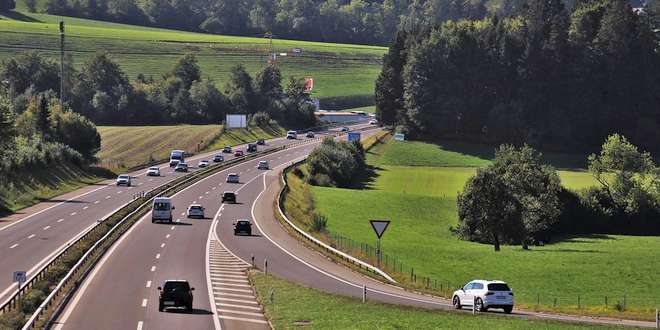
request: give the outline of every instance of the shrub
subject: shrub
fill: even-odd
[[[36,289],[30,289],[25,295],[22,301],[21,311],[26,314],[30,314],[36,310],[41,303],[45,299],[46,295],[43,291]]]
[[[325,232],[327,224],[327,217],[318,214],[314,214],[311,226],[312,231],[315,232],[320,233]]]
[[[21,329],[25,321],[25,314],[19,311],[15,310],[14,311],[0,315],[0,329]]]

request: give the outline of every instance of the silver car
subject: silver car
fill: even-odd
[[[198,204],[192,204],[188,207],[187,212],[187,217],[190,218],[202,218],[202,220],[205,216],[204,212],[204,208],[202,205]]]
[[[116,181],[116,186],[125,185],[129,187],[131,186],[131,179],[130,175],[126,174],[123,174],[119,175]]]
[[[229,173],[226,178],[226,182],[229,183],[239,183],[239,175],[235,173]]]

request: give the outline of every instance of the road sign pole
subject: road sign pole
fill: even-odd
[[[367,288],[366,285],[363,285],[363,289],[362,300],[363,303],[366,303]]]
[[[376,253],[377,263],[377,267],[380,268],[381,260],[381,251],[380,242],[380,238],[378,238],[377,241],[377,249]]]

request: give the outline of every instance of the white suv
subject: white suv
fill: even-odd
[[[505,313],[511,313],[514,303],[513,292],[505,282],[500,281],[478,280],[473,280],[460,289],[454,292],[452,301],[455,308],[459,310],[463,306],[474,306],[477,311],[483,312],[490,308],[499,308],[503,309]]]

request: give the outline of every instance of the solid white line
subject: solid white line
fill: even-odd
[[[215,225],[218,224],[214,221],[209,227],[209,231],[207,237],[205,259],[205,268],[207,287],[207,292],[209,301],[211,306],[211,310],[214,315],[218,315],[217,308],[213,302],[214,300],[214,295],[212,287],[212,282],[209,269],[210,265],[209,263],[211,247],[211,242],[215,233]],[[218,317],[213,317],[215,330],[222,330]],[[219,213],[220,209],[216,212]]]
[[[233,304],[221,303],[216,303],[216,305],[230,307],[242,308],[247,309],[259,311],[261,311],[261,307],[247,306]]]
[[[27,237],[28,239],[32,238],[36,236],[35,234],[31,234],[31,235]]]
[[[154,272],[156,270],[156,266],[152,266],[151,268],[151,272]]]
[[[215,298],[216,304],[220,304],[216,301],[229,301],[238,303],[249,304],[258,305],[258,302],[257,302],[253,300],[244,300],[229,298]]]
[[[233,320],[247,322],[257,323],[264,324],[268,324],[268,322],[266,321],[251,319],[242,318],[236,317],[227,316],[223,315],[219,315],[218,318],[223,319]]]
[[[152,283],[152,281],[147,281],[146,284],[146,288],[150,288]]]
[[[147,299],[143,299],[142,303],[142,307],[146,307],[147,305],[148,300]]]
[[[16,243],[18,244],[15,244],[9,247],[11,249],[12,249],[18,246],[20,244]]]
[[[2,231],[24,221],[42,213],[61,205],[75,200],[79,198],[105,188],[109,186],[106,185],[93,190],[73,197],[65,201],[60,202],[54,205],[39,211],[20,219],[13,222],[1,228],[0,227],[0,231]]]
[[[143,328],[143,321],[139,321],[137,324],[137,330],[142,330]]]
[[[42,229],[44,230],[49,230],[47,229],[51,228],[51,226],[47,226]]]

